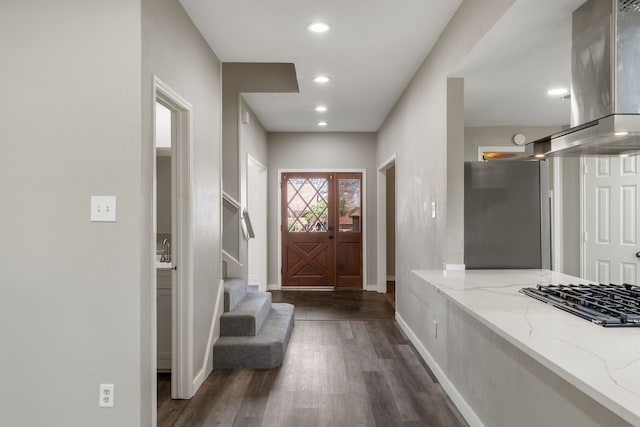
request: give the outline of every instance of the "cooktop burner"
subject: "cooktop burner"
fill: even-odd
[[[522,288],[520,292],[573,314],[605,327],[640,327],[640,287],[626,284],[622,285],[587,284],[567,285],[539,285],[535,288]]]

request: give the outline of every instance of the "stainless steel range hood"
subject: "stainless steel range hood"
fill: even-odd
[[[620,155],[640,153],[640,0],[590,0],[573,12],[572,49],[571,128],[533,142],[533,151],[549,156],[604,155]]]

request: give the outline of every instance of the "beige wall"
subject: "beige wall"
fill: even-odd
[[[190,245],[193,285],[191,320],[193,324],[193,373],[194,379],[203,368],[205,376],[212,368],[211,359],[205,361],[221,274],[221,231],[220,227],[221,201],[221,108],[220,63],[180,5],[177,0],[142,0],[142,37],[143,59],[142,63],[143,161],[143,233],[151,233],[152,184],[151,163],[154,157],[152,137],[153,75],[157,76],[193,106],[191,161],[191,226]],[[150,293],[152,279],[146,275],[150,265],[143,263],[142,271],[144,288],[143,301],[156,304]],[[143,338],[150,338],[151,306],[147,305],[142,308]],[[147,373],[145,369],[142,379],[144,384]],[[143,342],[143,349],[149,343]]]
[[[367,276],[367,283],[376,287],[376,243],[377,239],[376,224],[376,138],[374,133],[344,133],[318,132],[316,133],[270,133],[268,141],[268,156],[269,160],[268,183],[268,227],[269,233],[268,282],[271,287],[277,284],[282,260],[278,259],[278,235],[280,231],[280,200],[278,196],[279,176],[278,169],[301,170],[321,170],[366,169],[366,203],[365,207],[366,234]]]
[[[0,107],[0,192],[1,196],[0,263],[2,269],[0,311],[2,330],[2,386],[0,390],[1,424],[9,426],[63,425],[68,426],[132,426],[141,424],[141,379],[144,355],[141,349],[141,298],[140,265],[142,242],[141,224],[141,155],[140,2],[132,0],[94,1],[62,0],[55,2],[40,0],[27,1],[3,1],[0,13],[1,89],[3,101]],[[117,197],[117,223],[90,223],[90,195],[112,195]],[[98,408],[99,383],[115,383],[116,406],[112,409]]]

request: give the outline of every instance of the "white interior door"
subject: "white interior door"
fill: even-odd
[[[626,283],[637,285],[640,281],[638,265],[640,259],[636,257],[636,252],[640,251],[638,229],[640,213],[638,191],[640,180],[638,173],[638,157],[634,156],[625,158],[603,156],[585,158],[584,191],[584,218],[585,222],[584,265],[583,271],[586,279],[608,284],[613,283],[617,284]]]

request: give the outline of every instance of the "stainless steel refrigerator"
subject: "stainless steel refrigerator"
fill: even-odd
[[[548,165],[546,161],[491,161],[489,162],[465,162],[465,198],[464,202],[465,250],[465,264],[467,269],[527,269],[550,268],[551,251],[550,246],[550,211],[548,185]]]

